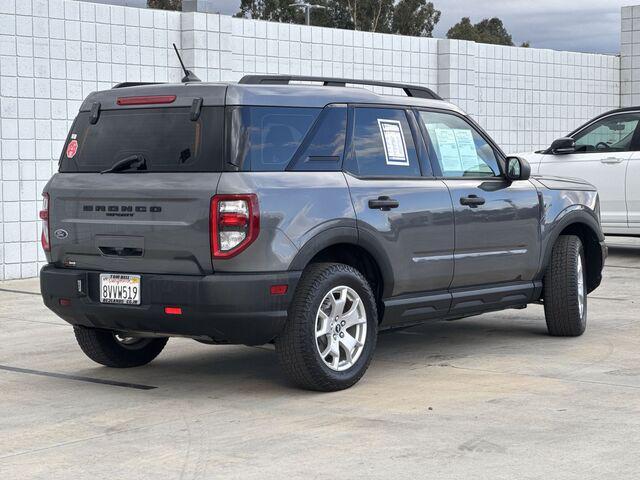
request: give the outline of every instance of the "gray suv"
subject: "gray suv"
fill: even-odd
[[[581,181],[532,176],[526,160],[507,156],[470,117],[426,88],[397,84],[311,77],[249,76],[237,83],[121,84],[110,90],[92,93],[83,103],[66,140],[57,172],[45,187],[42,212],[42,243],[49,263],[40,272],[42,296],[47,307],[73,325],[79,346],[92,360],[110,367],[140,367],[157,357],[171,336],[189,337],[204,343],[257,345],[273,342],[285,373],[300,387],[325,391],[348,388],[361,378],[371,361],[379,330],[405,327],[433,319],[455,319],[508,308],[524,308],[530,303],[543,303],[550,335],[575,336],[584,333],[587,317],[587,294],[599,286],[606,250],[599,222],[599,199],[594,187]],[[403,95],[382,95],[351,84],[371,84]]]

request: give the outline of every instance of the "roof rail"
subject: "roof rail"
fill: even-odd
[[[112,89],[124,88],[129,87],[137,86],[150,85],[157,85],[162,83],[164,82],[122,82],[113,86]]]
[[[401,89],[410,97],[433,99],[438,100],[443,100],[432,90],[425,87],[383,81],[350,79],[323,77],[305,76],[283,75],[244,75],[238,83],[243,84],[283,85],[287,85],[292,81],[300,81],[321,82],[325,86],[339,86],[344,87],[348,84],[367,85],[372,86],[389,87]]]

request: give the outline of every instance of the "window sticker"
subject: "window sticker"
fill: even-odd
[[[472,131],[465,129],[453,129],[447,127],[434,129],[439,149],[443,172],[478,172],[481,168],[482,164],[478,156]]]
[[[77,151],[78,147],[77,136],[76,134],[72,134],[71,137],[72,140],[68,143],[66,151],[66,154],[67,158],[72,159],[75,155]]]
[[[480,160],[478,156],[472,132],[467,129],[454,129],[453,132],[454,132],[462,167],[462,171],[476,171],[480,170],[481,164]]]
[[[386,160],[386,164],[400,166],[409,166],[409,161],[403,132],[401,122],[394,120],[382,119],[378,119],[378,123],[380,130],[384,146]]]
[[[442,167],[443,172],[455,172],[462,171],[462,165],[458,145],[456,140],[456,136],[453,129],[447,128],[436,128],[434,129],[440,155],[441,169]]]

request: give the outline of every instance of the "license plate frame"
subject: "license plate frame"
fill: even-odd
[[[107,304],[135,306],[140,305],[141,301],[141,275],[133,274],[109,273],[100,274],[100,282],[99,295],[100,303]]]

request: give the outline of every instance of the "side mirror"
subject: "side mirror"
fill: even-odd
[[[549,150],[551,154],[558,155],[574,153],[576,149],[575,142],[574,138],[567,137],[563,137],[553,141]]]
[[[530,178],[531,170],[530,164],[524,159],[519,157],[515,157],[507,157],[506,162],[506,178],[511,181],[526,180]]]

